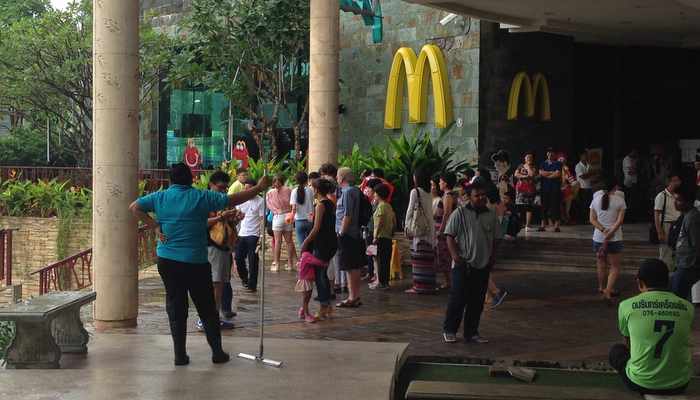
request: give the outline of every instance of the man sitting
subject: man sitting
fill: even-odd
[[[690,344],[690,335],[693,316],[693,306],[687,301],[668,291],[669,280],[667,266],[659,259],[646,259],[641,262],[637,276],[638,286],[641,294],[622,302],[618,309],[619,328],[626,341],[626,345],[618,344],[612,347],[609,357],[610,364],[617,371],[628,388],[641,394],[664,395],[673,395],[683,393],[688,385],[692,371]]]

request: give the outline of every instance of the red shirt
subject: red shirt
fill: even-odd
[[[373,199],[368,197],[369,196],[366,190],[368,187],[367,185],[369,181],[374,179],[378,179],[384,184],[388,186],[389,190],[389,194],[386,200],[389,204],[392,201],[395,188],[392,184],[383,178],[366,177],[361,184],[359,188],[371,202]]]

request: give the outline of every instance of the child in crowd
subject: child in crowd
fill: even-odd
[[[515,240],[522,227],[514,202],[515,196],[515,192],[511,190],[501,195],[501,205],[500,205],[502,212],[501,229],[504,234],[504,240]]]
[[[299,268],[299,279],[296,286],[296,291],[303,293],[302,306],[299,311],[299,317],[308,322],[314,322],[320,319],[325,319],[330,317],[333,311],[330,302],[331,291],[327,270],[330,260],[334,257],[337,250],[338,243],[335,231],[335,205],[330,198],[335,192],[335,184],[326,179],[321,178],[313,180],[316,202],[314,221],[312,229],[301,247],[302,256]],[[313,287],[314,282],[318,293],[318,300],[321,305],[321,310],[317,316],[312,316],[309,311],[309,302],[311,298]]]
[[[380,184],[374,187],[374,196],[376,205],[376,209],[373,216],[374,234],[374,243],[377,247],[377,266],[378,284],[370,286],[370,289],[389,289],[389,283],[390,265],[391,259],[393,234],[396,226],[396,217],[392,207],[388,202],[390,192],[390,188],[384,184]]]

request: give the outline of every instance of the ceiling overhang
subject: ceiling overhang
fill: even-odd
[[[474,17],[482,20],[502,23],[501,27],[514,32],[545,32],[570,36],[580,42],[620,45],[630,45],[699,48],[700,44],[700,0],[595,0],[584,2],[577,0],[405,0],[410,2],[440,9],[450,13]]]

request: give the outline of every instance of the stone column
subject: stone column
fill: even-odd
[[[309,170],[316,170],[325,162],[337,163],[338,150],[339,116],[338,112],[339,98],[339,6],[337,1],[325,0],[311,0],[310,7],[310,77],[309,100]]]
[[[138,122],[139,100],[139,0],[95,0],[94,5],[93,44],[93,80],[94,84],[93,101],[93,254],[92,263],[94,278],[93,282],[97,295],[94,318],[96,330],[135,326],[138,309],[137,224],[128,209],[129,204],[137,197],[138,147],[139,127]]]

